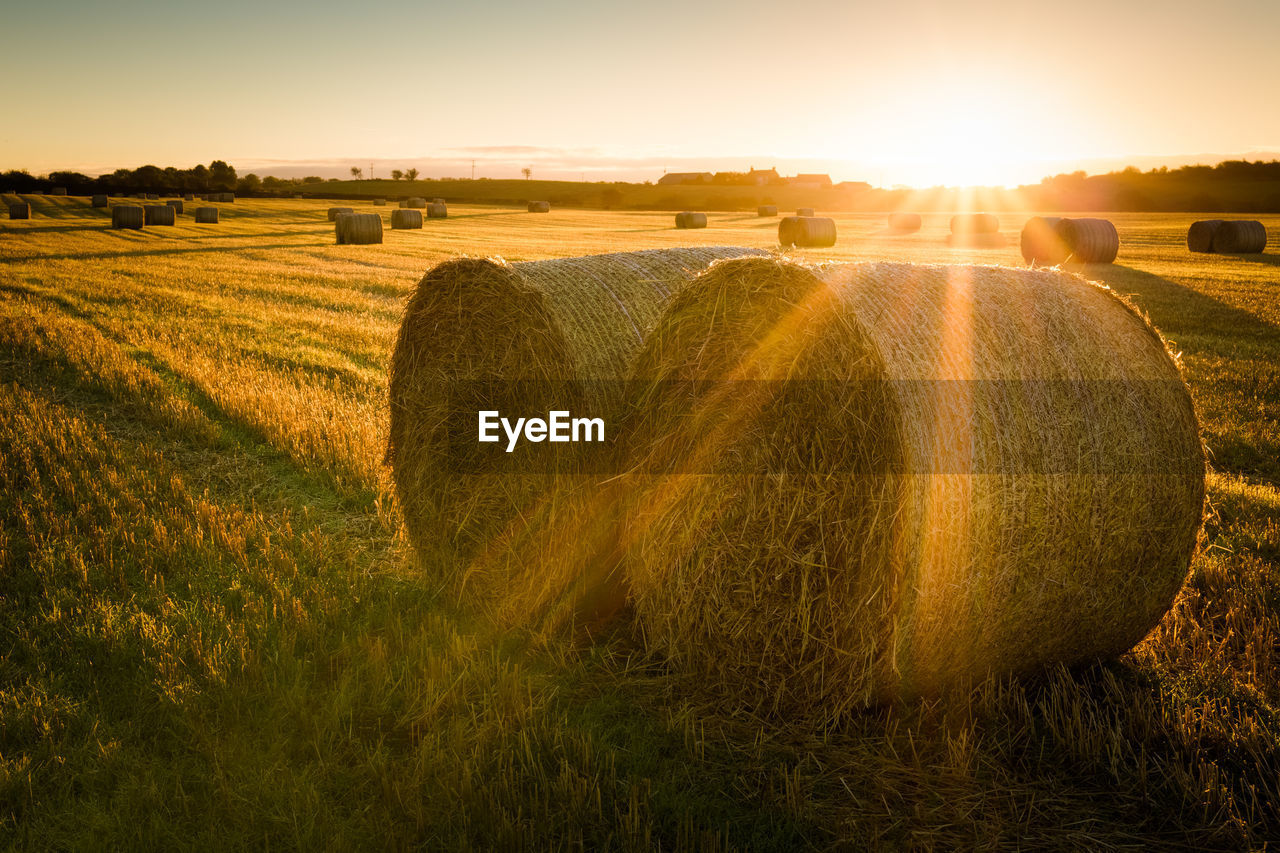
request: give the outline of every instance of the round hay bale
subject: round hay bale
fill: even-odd
[[[502,585],[486,578],[524,564],[542,572],[562,570],[571,560],[529,561],[520,558],[525,543],[538,540],[546,525],[568,524],[567,507],[576,489],[598,489],[602,478],[591,472],[575,477],[577,450],[591,445],[557,445],[557,459],[565,463],[552,474],[524,467],[542,445],[523,445],[508,456],[503,446],[475,442],[477,410],[500,410],[504,416],[546,416],[548,404],[578,416],[603,418],[611,431],[632,358],[674,294],[715,259],[760,253],[749,249],[716,247],[668,249],[509,264],[499,260],[459,259],[439,264],[425,275],[407,304],[389,369],[390,433],[387,453],[408,535],[426,564],[440,567],[461,589],[492,589]],[[452,445],[446,426],[453,412],[464,413],[462,443]],[[512,471],[494,473],[487,467],[495,456],[515,463]],[[569,538],[583,544],[598,537],[580,529]],[[548,578],[538,577],[539,588],[552,595]],[[601,513],[596,522],[613,524],[613,514]]]
[[[373,201],[374,206],[386,206],[386,198],[378,198]]]
[[[218,208],[209,206],[201,206],[194,209],[194,222],[199,223],[216,224],[219,220],[219,213]]]
[[[707,227],[707,218],[706,213],[685,211],[676,214],[675,221],[675,227],[678,229],[698,229]]]
[[[392,210],[391,223],[392,229],[421,229],[423,226],[423,218],[422,211],[418,210],[402,209]]]
[[[145,193],[145,200],[158,200],[160,195],[156,193]]]
[[[1261,222],[1249,220],[1228,220],[1221,223],[1213,237],[1213,251],[1220,254],[1253,254],[1265,251],[1267,240],[1265,228]]]
[[[784,247],[815,248],[824,248],[834,246],[837,239],[837,229],[833,219],[828,218],[798,217],[785,217],[779,222],[778,237],[780,245]]]
[[[425,209],[427,205],[426,199],[419,197],[408,198],[404,206],[411,209]]]
[[[1222,220],[1201,220],[1193,223],[1189,228],[1187,234],[1187,245],[1190,252],[1197,253],[1212,253],[1214,249],[1214,236],[1218,228],[1222,224]]]
[[[234,192],[225,192],[221,194],[219,200],[224,203],[234,203],[236,200],[236,196]]]
[[[776,217],[778,214],[778,207],[775,205],[762,205],[757,207],[757,217]]]
[[[988,213],[967,213],[954,215],[950,221],[950,230],[952,234],[961,235],[997,233],[999,229],[999,220],[995,215]]]
[[[67,189],[64,187],[54,187],[49,190],[48,194],[52,196],[67,196]]]
[[[339,216],[336,221],[335,226],[336,244],[341,245],[358,245],[381,244],[383,240],[383,224],[379,214],[363,214],[347,213]]]
[[[335,222],[339,216],[346,214],[350,214],[354,213],[353,208],[347,207],[329,207],[327,213],[328,221]]]
[[[1070,260],[1080,263],[1108,264],[1113,262],[1118,254],[1119,240],[1115,225],[1108,220],[1088,218],[1078,219],[1064,219],[1055,224],[1055,230],[1063,244],[1067,247],[1070,253]]]
[[[1168,609],[1186,577],[1203,515],[1205,458],[1191,396],[1163,340],[1138,312],[1107,289],[1058,270],[868,263],[809,268],[781,260],[745,260],[719,263],[678,294],[635,360],[632,421],[623,426],[636,447],[620,487],[634,496],[621,537],[635,609],[648,643],[727,703],[763,714],[830,720],[867,705],[938,692],[991,674],[1023,673],[1119,655],[1141,640]]]
[[[146,205],[144,208],[145,225],[171,226],[176,224],[176,213],[175,209],[167,205]]]
[[[432,202],[426,206],[427,218],[448,218],[448,213],[447,206],[443,203]]]
[[[798,208],[795,213],[795,217],[815,217],[815,212],[813,208]]]
[[[549,201],[530,201],[528,204],[528,212],[533,213],[549,213],[551,208]]]
[[[183,214],[184,210],[184,203],[180,200],[171,200],[166,202],[166,206],[172,207],[177,215]]]
[[[27,220],[31,219],[31,204],[24,202],[19,202],[9,204],[9,216],[11,220]]]
[[[91,206],[94,208],[104,208],[109,206],[109,200],[107,195],[103,194],[96,194],[91,197]]]
[[[195,197],[193,193],[186,193],[181,196],[184,201],[194,201]]]
[[[1059,235],[1056,229],[1062,217],[1046,217],[1034,216],[1026,222],[1020,234],[1020,247],[1022,256],[1026,262],[1040,265],[1055,266],[1064,262],[1071,252]]]
[[[112,218],[112,228],[121,229],[143,229],[145,221],[145,215],[143,207],[138,205],[116,205],[111,208]]]
[[[904,233],[920,231],[922,225],[922,218],[919,214],[911,213],[891,213],[888,218],[888,224],[889,228],[895,231]]]

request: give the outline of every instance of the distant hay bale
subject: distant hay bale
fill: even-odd
[[[433,198],[430,203],[441,204],[446,204],[446,200],[443,198]]]
[[[219,212],[217,207],[201,206],[194,209],[194,222],[199,223],[216,224],[219,220]]]
[[[181,197],[185,201],[195,201],[195,196],[191,193],[186,193]]]
[[[9,216],[11,220],[27,220],[31,218],[31,204],[24,202],[19,202],[9,204]]]
[[[180,200],[171,200],[166,202],[166,205],[173,208],[176,214],[181,215],[184,211],[184,203]]]
[[[706,213],[685,211],[676,214],[675,221],[675,227],[678,229],[698,229],[707,227],[707,218]]]
[[[150,200],[159,200],[159,194],[155,193],[145,193],[145,199]]]
[[[1212,253],[1214,249],[1214,235],[1224,220],[1201,220],[1193,223],[1189,228],[1187,234],[1187,245],[1190,252],[1197,253]]]
[[[1022,256],[1026,262],[1040,265],[1055,266],[1064,262],[1070,254],[1070,250],[1060,237],[1056,229],[1062,217],[1046,217],[1034,216],[1025,223],[1020,235],[1020,248]]]
[[[795,217],[814,217],[815,213],[814,209],[805,207],[806,208],[798,208],[795,213]]]
[[[112,228],[119,229],[143,229],[145,221],[145,215],[143,207],[138,205],[116,205],[111,208],[112,218]]]
[[[995,215],[988,213],[966,213],[954,215],[950,221],[950,229],[952,234],[959,235],[982,234],[995,233],[999,231],[999,220]]]
[[[1250,220],[1226,220],[1221,223],[1213,236],[1213,251],[1219,254],[1254,254],[1264,252],[1267,244],[1267,236],[1265,228],[1261,222]]]
[[[345,213],[338,217],[335,224],[336,245],[358,245],[381,244],[383,240],[383,226],[381,217],[377,214],[365,214]]]
[[[392,211],[391,220],[391,227],[394,229],[419,229],[423,228],[423,218],[422,211],[414,209],[398,209]]]
[[[408,536],[427,566],[443,568],[449,580],[472,596],[508,585],[509,575],[528,565],[537,588],[555,599],[562,591],[547,574],[573,575],[580,566],[571,555],[610,549],[606,530],[617,523],[615,514],[600,512],[596,527],[574,528],[572,506],[581,497],[602,493],[598,467],[581,467],[596,452],[613,450],[605,445],[565,444],[555,446],[555,468],[536,468],[541,445],[524,444],[508,455],[501,446],[475,443],[477,410],[501,410],[504,415],[546,413],[546,403],[580,416],[601,417],[611,430],[623,401],[624,383],[632,358],[674,294],[715,259],[762,253],[748,249],[717,247],[667,249],[509,264],[500,260],[456,259],[440,264],[425,274],[406,306],[391,362],[389,387],[390,429],[387,455]],[[460,413],[464,440],[451,442],[448,425]],[[492,468],[493,460],[514,464],[507,470]]]
[[[780,245],[784,247],[815,248],[824,248],[834,246],[837,240],[837,229],[833,219],[822,217],[785,217],[779,222],[778,237]]]
[[[922,226],[922,218],[919,214],[913,213],[891,213],[888,218],[888,227],[894,231],[906,233],[919,231]]]
[[[352,207],[329,207],[327,213],[328,221],[335,222],[340,215],[355,213]]]
[[[718,263],[678,294],[634,360],[631,421],[622,427],[635,446],[617,488],[631,496],[621,539],[632,600],[647,643],[724,703],[781,718],[831,720],[868,705],[934,693],[993,674],[1020,674],[1119,655],[1141,640],[1169,608],[1187,575],[1202,518],[1206,461],[1191,396],[1163,340],[1141,315],[1107,289],[1058,270],[872,263],[811,268],[774,259]]]
[[[762,218],[767,217],[776,217],[778,214],[778,209],[777,205],[760,205],[757,209],[757,216]]]
[[[146,205],[144,208],[145,225],[168,226],[176,225],[176,211],[173,207],[167,205]]]
[[[48,194],[54,196],[67,196],[67,189],[64,187],[54,187],[49,190]]]
[[[373,201],[374,206],[386,206],[386,198],[378,198]]]
[[[444,203],[432,202],[426,206],[426,212],[427,218],[435,219],[436,218],[448,218],[448,212],[447,207]]]
[[[221,194],[219,200],[224,203],[234,203],[236,200],[236,196],[234,192],[225,192]]]
[[[551,208],[549,201],[530,201],[528,204],[528,212],[533,213],[549,213]]]
[[[417,197],[408,198],[405,204],[405,207],[411,209],[425,209],[427,205],[427,202],[425,198]]]
[[[104,194],[96,194],[91,197],[91,206],[94,208],[103,208],[108,207],[109,201],[108,196]]]
[[[1070,260],[1080,263],[1101,264],[1108,264],[1113,262],[1118,254],[1119,240],[1115,225],[1108,220],[1091,218],[1073,219],[1065,218],[1056,223],[1055,230],[1062,242],[1070,252]]]

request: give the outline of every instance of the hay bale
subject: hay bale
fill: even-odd
[[[201,206],[194,209],[194,222],[199,223],[216,224],[219,220],[219,213],[218,208],[209,206]]]
[[[675,227],[678,229],[698,229],[707,227],[707,218],[706,213],[685,211],[676,214],[675,221]]]
[[[635,447],[619,487],[633,495],[622,537],[631,592],[647,643],[731,705],[790,718],[834,719],[863,706],[937,692],[994,673],[1022,673],[1122,654],[1143,638],[1168,609],[1186,577],[1202,519],[1205,459],[1192,399],[1163,340],[1140,314],[1106,288],[1057,270],[867,263],[814,268],[772,259],[718,263],[678,294],[635,360],[632,420],[624,426]]]
[[[439,204],[446,204],[446,200],[443,198],[433,198],[430,203]]]
[[[1022,256],[1027,263],[1052,266],[1063,264],[1071,252],[1059,235],[1056,229],[1062,217],[1043,217],[1037,216],[1029,219],[1025,224],[1020,235],[1020,247]]]
[[[328,221],[335,222],[340,215],[355,213],[352,207],[329,207],[327,213]]]
[[[185,201],[194,201],[195,197],[193,193],[186,193],[181,197]]]
[[[49,190],[48,195],[55,196],[67,196],[67,189],[64,187],[54,187]]]
[[[374,206],[386,206],[386,198],[378,198],[373,201]]]
[[[9,216],[11,220],[29,220],[31,217],[31,204],[24,202],[19,202],[9,204]]]
[[[448,218],[448,213],[447,206],[443,203],[433,202],[426,206],[426,212],[427,218]]]
[[[1080,263],[1091,263],[1108,264],[1113,262],[1118,254],[1119,240],[1115,225],[1108,220],[1088,218],[1078,219],[1064,219],[1056,223],[1055,230],[1062,242],[1070,252],[1070,260]]]
[[[91,206],[94,208],[104,208],[109,206],[109,200],[107,194],[96,194],[91,197]]]
[[[145,220],[145,215],[143,207],[138,205],[116,205],[111,208],[112,218],[112,228],[121,229],[143,229]]]
[[[1261,222],[1249,220],[1226,220],[1220,224],[1213,237],[1213,251],[1220,254],[1253,254],[1265,251],[1267,240],[1265,228]]]
[[[813,208],[798,208],[795,213],[795,217],[815,217],[815,212]]]
[[[778,214],[778,207],[775,205],[760,205],[757,209],[757,217],[776,217]]]
[[[167,205],[146,205],[144,208],[145,225],[171,226],[176,224],[176,213],[175,209]]]
[[[528,204],[528,212],[533,213],[549,213],[551,208],[549,201],[530,201]]]
[[[1190,252],[1197,253],[1210,253],[1214,251],[1213,241],[1214,235],[1223,220],[1201,220],[1193,223],[1189,228],[1187,234],[1187,245]]]
[[[145,200],[158,200],[160,195],[156,193],[145,193]]]
[[[425,198],[417,197],[413,197],[406,200],[404,204],[405,207],[411,209],[425,209],[427,205],[427,202]]]
[[[183,214],[184,210],[184,203],[180,200],[172,200],[166,201],[166,205],[173,208],[176,214],[179,215]]]
[[[383,224],[379,214],[365,214],[345,213],[338,217],[335,224],[336,244],[341,245],[358,245],[381,244],[383,240]]]
[[[784,247],[821,248],[834,246],[837,239],[837,230],[833,218],[798,217],[785,217],[779,222],[778,237],[780,245]]]
[[[392,229],[421,229],[423,226],[423,218],[422,211],[418,210],[402,209],[392,210],[391,223]]]
[[[922,218],[919,214],[911,213],[891,213],[888,218],[888,225],[891,230],[903,233],[915,232],[920,230],[922,226]]]
[[[225,192],[220,194],[219,201],[225,203],[234,203],[236,200],[236,196],[234,192]]]
[[[534,570],[540,591],[553,594],[544,572],[563,570],[572,560],[524,560],[521,553],[535,541],[551,549],[556,538],[542,535],[571,518],[565,507],[580,497],[576,490],[600,490],[600,467],[585,470],[579,465],[603,445],[555,445],[555,469],[536,468],[539,445],[524,444],[509,455],[500,446],[476,443],[476,411],[486,408],[529,417],[551,405],[579,416],[602,417],[609,426],[623,403],[624,383],[632,358],[674,294],[715,259],[762,253],[748,249],[716,247],[668,249],[509,264],[500,260],[458,259],[439,264],[425,275],[408,302],[392,358],[389,383],[390,429],[387,455],[408,534],[427,566],[442,569],[458,589],[481,591],[502,587],[500,578],[524,565]],[[446,426],[460,412],[465,437],[452,446]],[[575,546],[596,539],[595,533],[578,529],[570,536]],[[514,464],[505,471],[489,467],[494,458]],[[601,512],[597,522],[614,524],[614,514]]]
[[[966,213],[954,215],[950,221],[950,229],[952,234],[959,235],[966,235],[995,233],[999,231],[999,220],[995,215],[987,213]]]

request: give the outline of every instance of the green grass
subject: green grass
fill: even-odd
[[[42,848],[215,848],[746,849],[987,847],[1250,848],[1280,834],[1280,254],[1241,258],[1188,255],[1181,242],[1190,216],[1116,215],[1123,243],[1118,265],[1084,271],[1134,298],[1181,350],[1213,456],[1208,534],[1186,590],[1159,628],[1124,660],[1081,672],[1054,672],[1035,682],[986,683],[968,694],[866,714],[835,730],[814,732],[723,715],[639,650],[624,630],[583,648],[536,645],[446,599],[414,565],[383,466],[386,365],[404,297],[429,265],[460,252],[524,259],[697,243],[773,246],[777,220],[714,213],[706,231],[674,231],[670,214],[519,210],[459,205],[421,231],[388,232],[384,246],[335,246],[323,201],[237,201],[218,224],[117,232],[82,199],[33,197],[34,219],[0,223],[0,843]],[[811,258],[1016,263],[1016,215],[1004,217],[1011,247],[971,252],[944,247],[946,216],[929,216],[918,236],[885,236],[880,215],[839,216],[840,246]]]

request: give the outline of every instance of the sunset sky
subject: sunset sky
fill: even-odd
[[[783,171],[822,169],[837,178],[884,184],[1025,183],[1052,172],[1148,157],[1280,151],[1280,111],[1273,103],[1280,79],[1280,3],[1270,0],[1043,3],[999,0],[985,4],[914,0],[861,4],[841,0],[635,3],[519,2],[172,2],[42,2],[5,4],[5,116],[0,122],[0,169],[105,171],[148,163],[184,166],[225,158],[243,172],[337,175],[351,165],[418,165],[426,176],[469,174],[472,158],[479,176],[516,177],[525,165],[544,178],[645,179],[672,171],[778,165]]]

